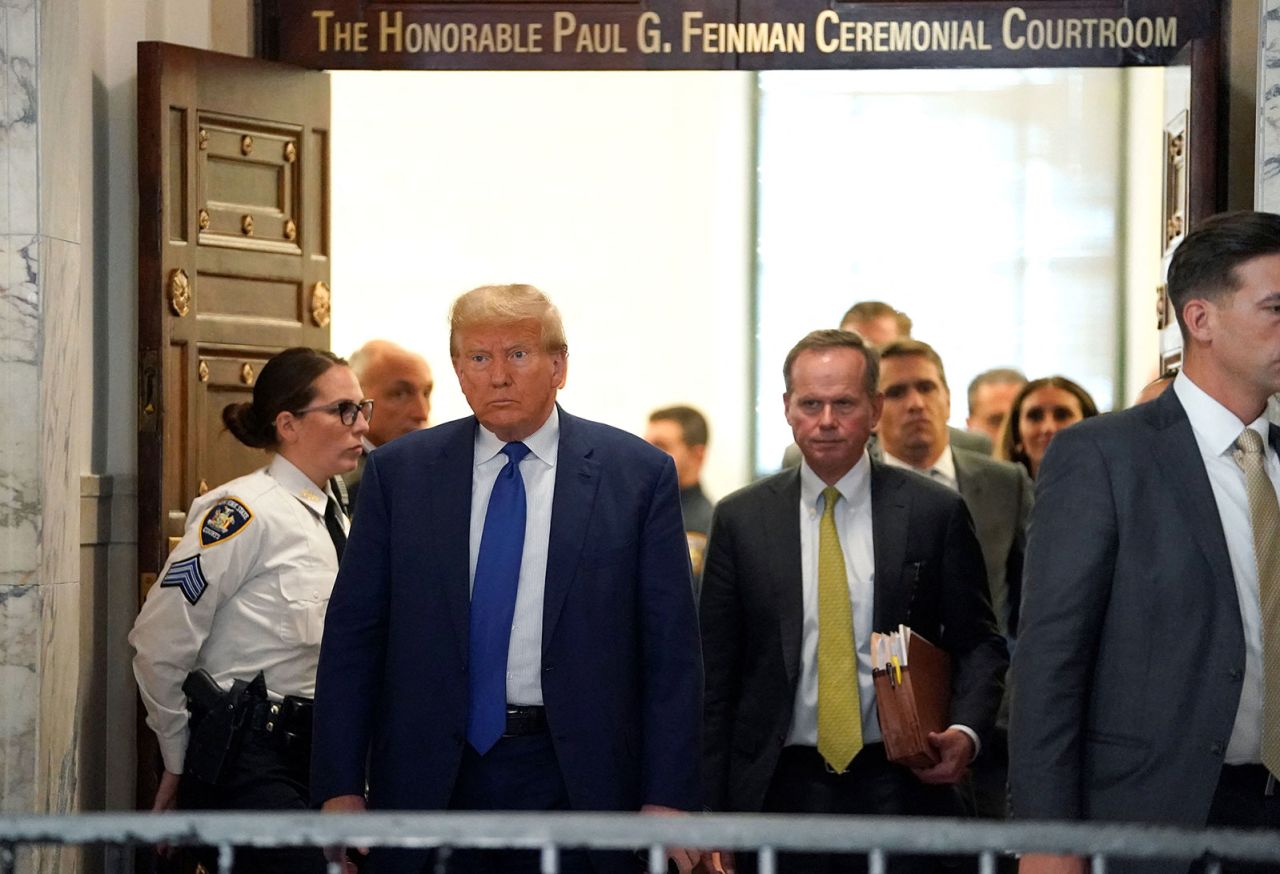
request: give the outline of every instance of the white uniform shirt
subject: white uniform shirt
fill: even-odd
[[[551,414],[539,430],[522,442],[531,450],[520,465],[526,496],[526,522],[515,609],[509,643],[506,684],[507,703],[530,706],[543,704],[541,682],[543,611],[559,434],[558,410],[553,407]],[[475,437],[470,532],[470,579],[473,586],[489,499],[498,475],[508,462],[508,457],[501,452],[506,443],[480,425]]]
[[[181,774],[188,739],[186,697],[180,688],[190,671],[204,667],[225,691],[235,679],[250,680],[262,671],[271,696],[313,696],[324,617],[338,567],[336,552],[323,519],[328,495],[284,457],[276,455],[268,467],[228,482],[193,501],[185,532],[153,586],[128,638],[135,650],[134,671],[148,713],[147,723],[157,735],[166,771]]]

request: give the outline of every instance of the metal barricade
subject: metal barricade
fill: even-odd
[[[1209,874],[1216,874],[1221,859],[1280,865],[1280,832],[1217,829],[1193,830],[1128,824],[1000,822],[949,819],[729,814],[703,814],[669,817],[595,813],[437,813],[294,814],[252,813],[89,813],[65,816],[0,816],[0,874],[14,874],[15,850],[20,846],[156,845],[218,847],[220,874],[231,874],[235,846],[352,846],[422,848],[532,849],[540,851],[543,874],[557,874],[561,849],[638,849],[647,854],[649,872],[665,872],[665,846],[712,848],[758,853],[760,874],[774,874],[778,852],[799,851],[867,854],[870,874],[884,874],[886,857],[899,853],[977,856],[980,874],[994,874],[998,855],[1028,852],[1064,853],[1092,858],[1092,874],[1106,874],[1108,859],[1207,860]],[[340,874],[340,865],[331,864],[331,873]]]

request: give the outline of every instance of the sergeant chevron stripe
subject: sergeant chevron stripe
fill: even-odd
[[[200,555],[197,554],[187,559],[175,562],[170,567],[168,572],[161,583],[161,587],[178,587],[186,599],[191,605],[195,605],[206,589],[208,584],[201,568]]]

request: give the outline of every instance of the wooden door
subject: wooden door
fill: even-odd
[[[1166,275],[1173,252],[1189,230],[1220,209],[1220,192],[1225,192],[1225,161],[1220,168],[1218,80],[1219,68],[1218,41],[1203,39],[1189,42],[1165,70],[1162,209],[1161,213],[1162,275]],[[1161,372],[1179,367],[1182,359],[1182,339],[1164,284],[1158,290],[1158,322]]]
[[[278,350],[295,345],[329,348],[329,84],[327,73],[149,41],[138,46],[139,254],[139,595],[143,595],[182,531],[188,506],[202,491],[264,464],[263,454],[240,445],[222,426],[221,411],[226,402],[247,399],[263,362]]]
[[[238,443],[222,426],[220,412],[227,402],[248,399],[263,362],[280,349],[298,345],[329,347],[329,80],[325,73],[154,42],[138,46],[139,306],[138,517],[139,604],[183,530],[188,506],[202,491],[263,465],[265,456]],[[158,751],[139,707],[138,803],[149,807],[158,779]],[[154,854],[139,853],[139,870],[150,870]]]

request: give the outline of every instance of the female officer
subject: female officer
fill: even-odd
[[[356,467],[373,408],[346,362],[329,352],[300,347],[285,350],[266,362],[254,387],[252,402],[229,404],[223,411],[224,425],[242,443],[275,453],[266,467],[231,481],[194,500],[185,533],[148,596],[128,639],[135,649],[134,672],[148,713],[147,723],[156,734],[165,767],[152,809],[308,809],[310,710],[325,612],[348,525],[328,481]],[[320,849],[243,850],[237,852],[236,872],[324,872]]]

